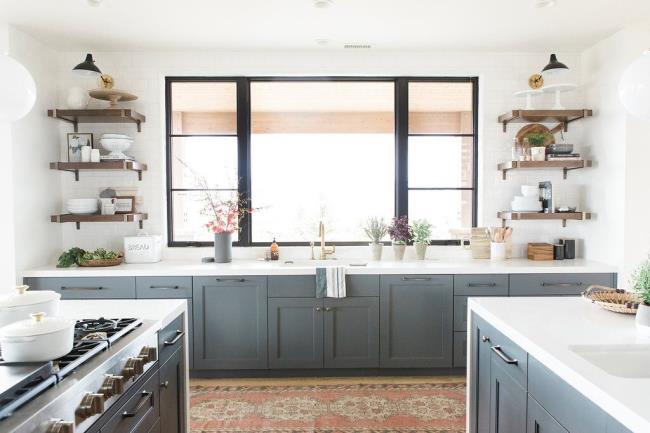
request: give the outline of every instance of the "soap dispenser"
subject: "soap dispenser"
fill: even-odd
[[[272,261],[276,261],[279,260],[280,255],[279,252],[279,247],[277,243],[276,244],[276,239],[274,238],[270,248],[271,254],[271,259]]]

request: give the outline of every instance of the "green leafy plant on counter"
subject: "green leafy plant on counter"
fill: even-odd
[[[638,267],[636,271],[632,274],[631,286],[639,295],[643,300],[646,305],[650,306],[650,257]]]
[[[552,135],[546,132],[531,132],[524,136],[532,147],[541,147],[545,146],[546,140]]]
[[[368,219],[364,228],[363,227],[364,232],[373,244],[377,244],[381,242],[383,238],[387,235],[388,231],[388,227],[382,218],[373,217]]]
[[[57,266],[59,268],[65,268],[80,264],[91,260],[104,259],[116,259],[120,254],[114,251],[107,250],[103,248],[99,248],[94,251],[86,251],[78,247],[74,247],[69,250],[64,252],[59,256]]]
[[[432,235],[433,225],[428,222],[428,220],[420,219],[416,220],[412,223],[413,241],[415,243],[429,243]]]

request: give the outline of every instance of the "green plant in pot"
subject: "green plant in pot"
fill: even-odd
[[[413,242],[415,247],[416,255],[417,260],[424,260],[426,255],[426,251],[430,241],[432,235],[432,231],[433,227],[429,222],[423,219],[419,219],[414,221],[412,225],[413,238]]]
[[[639,307],[636,317],[636,325],[638,330],[645,335],[650,336],[650,258],[644,261],[637,269],[632,276],[631,285],[632,289],[637,292],[642,301]]]
[[[530,132],[524,136],[531,148],[531,156],[534,161],[544,161],[546,153],[546,143],[548,138],[551,137],[551,134],[547,132]]]
[[[385,223],[383,218],[372,217],[368,219],[363,229],[366,236],[369,237],[372,260],[378,261],[381,260],[383,246],[382,241],[386,236],[388,232],[388,225]]]
[[[403,260],[404,255],[407,243],[410,242],[413,236],[411,227],[408,225],[408,216],[400,216],[402,217],[393,218],[391,223],[387,230],[392,242],[394,258],[397,262]]]

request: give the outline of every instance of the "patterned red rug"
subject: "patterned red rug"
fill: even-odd
[[[255,432],[272,433],[465,433],[465,383],[441,382],[405,384],[352,384],[332,384],[287,386],[263,385],[237,386],[191,386],[191,433],[250,433]]]

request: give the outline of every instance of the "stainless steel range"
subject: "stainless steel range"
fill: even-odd
[[[33,364],[13,364],[0,362],[0,433],[82,433],[106,422],[111,413],[134,397],[133,392],[149,380],[149,370],[156,365],[158,346],[156,330],[151,322],[134,319],[102,319],[77,321],[75,328],[75,341],[73,349],[69,354],[52,362]],[[146,389],[141,391],[134,406],[137,410],[151,406],[157,394]],[[137,416],[126,411],[121,415],[126,418]]]

